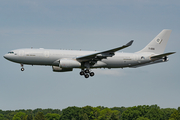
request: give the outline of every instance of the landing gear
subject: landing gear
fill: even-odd
[[[90,75],[91,77],[94,76],[94,72],[90,72]]]
[[[84,78],[89,78],[89,75],[87,74],[83,75],[86,77]]]
[[[94,76],[94,72],[90,72],[92,71],[90,69],[93,64],[90,62],[86,62],[81,64],[82,68],[80,74],[80,75],[86,77],[84,78],[89,78],[90,75],[91,77]]]
[[[24,71],[24,68],[21,68],[21,71]]]
[[[85,73],[89,73],[90,72],[88,68],[87,70],[86,68]]]
[[[82,70],[80,73],[80,75],[85,75],[84,71]]]
[[[82,76],[83,74],[85,78],[89,78],[90,75],[91,77],[94,76],[94,72],[92,72],[88,69],[84,70],[81,70],[80,75]]]
[[[22,66],[21,71],[24,71],[25,70],[23,66],[23,64],[21,64],[21,68]]]

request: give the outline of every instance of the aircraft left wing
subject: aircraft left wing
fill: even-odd
[[[83,56],[77,57],[76,60],[80,62],[95,61],[95,62],[101,60],[101,59],[105,59],[105,58],[114,56],[116,51],[118,51],[127,47],[131,46],[133,42],[133,40],[131,40],[131,41],[127,43],[127,44],[120,47],[119,47],[112,49],[104,51],[91,54]]]

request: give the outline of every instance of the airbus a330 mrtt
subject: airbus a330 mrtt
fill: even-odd
[[[24,70],[23,64],[32,65],[45,65],[52,66],[52,70],[55,72],[64,72],[71,71],[75,68],[77,68],[81,69],[80,74],[86,78],[90,76],[94,76],[94,71],[93,73],[91,69],[96,68],[122,68],[129,67],[134,68],[152,64],[164,62],[168,61],[168,57],[167,56],[175,53],[176,52],[172,52],[164,53],[165,48],[171,33],[171,30],[169,30],[165,29],[160,32],[145,48],[137,52],[133,53],[124,53],[116,52],[132,45],[133,41],[134,40],[132,40],[125,45],[115,48],[109,50],[101,51],[103,52],[97,51],[65,50],[43,49],[42,48],[38,49],[19,49],[13,50],[4,55],[4,57],[8,60],[13,62],[20,63],[21,67],[21,71],[25,71]]]

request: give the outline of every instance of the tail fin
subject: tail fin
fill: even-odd
[[[165,48],[167,44],[167,42],[170,36],[172,30],[165,29],[161,31],[148,45],[143,49],[139,51],[138,52],[138,53],[143,52],[152,52],[156,54],[160,54],[164,53]]]

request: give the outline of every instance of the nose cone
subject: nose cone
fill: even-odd
[[[11,60],[12,59],[12,55],[7,54],[6,53],[3,57],[8,60]]]
[[[8,59],[7,55],[6,53],[3,57],[6,59]]]

